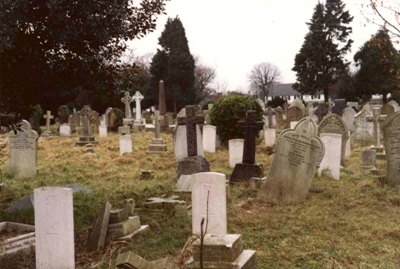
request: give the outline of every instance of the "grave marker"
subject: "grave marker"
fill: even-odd
[[[243,158],[243,151],[244,143],[244,139],[232,139],[228,141],[229,151],[229,166],[232,168],[234,168],[236,164],[241,162]]]
[[[348,131],[346,125],[340,116],[339,116],[335,114],[331,114],[327,116],[319,123],[318,128],[318,134],[320,135],[323,133],[334,133],[342,135],[341,157],[341,163],[343,164],[345,157],[346,144],[348,139],[349,139]]]
[[[391,116],[384,122],[382,127],[384,136],[384,143],[386,154],[387,166],[386,181],[391,185],[396,185],[400,184],[400,112],[397,112]]]
[[[140,126],[143,125],[143,121],[141,117],[141,100],[143,100],[144,96],[138,91],[136,91],[134,96],[131,98],[135,101],[136,107],[136,113],[135,118],[134,125]]]
[[[51,115],[51,111],[48,110],[46,114],[42,117],[46,119],[46,129],[43,133],[43,136],[47,136],[51,135],[50,125],[51,119],[54,119],[54,117],[55,116]]]
[[[320,175],[324,173],[324,170],[328,170],[326,174],[327,176],[337,180],[341,179],[340,178],[340,169],[341,151],[342,137],[340,134],[330,133],[323,133],[319,136],[324,145],[325,149],[325,153],[323,158],[318,169],[318,174]]]
[[[210,125],[204,125],[203,128],[203,137],[202,135],[203,141],[203,150],[206,152],[215,153],[216,149],[216,126]]]
[[[80,114],[82,118],[82,123],[83,127],[82,132],[83,130],[82,136],[79,137],[79,141],[77,141],[76,145],[83,146],[83,145],[92,144],[98,144],[98,142],[94,139],[96,138],[92,135],[92,131],[90,121],[90,116],[92,115],[92,111],[90,107],[86,105],[85,105],[81,111]]]

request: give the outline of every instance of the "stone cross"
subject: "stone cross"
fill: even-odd
[[[132,102],[132,98],[129,93],[130,92],[126,91],[124,96],[125,97],[121,98],[121,103],[122,101],[125,105],[125,118],[127,119],[131,119],[132,117],[132,115],[130,107],[130,103]]]
[[[141,125],[142,122],[141,117],[141,103],[140,105],[141,100],[145,97],[138,91],[136,91],[135,94],[132,99],[134,100],[136,104],[136,108],[135,123],[137,125]]]
[[[166,107],[165,90],[164,81],[162,80],[160,80],[159,85],[159,107],[160,115],[162,115],[162,116],[166,114]]]
[[[243,154],[243,163],[246,164],[255,164],[256,138],[259,131],[263,129],[263,122],[261,121],[256,121],[255,116],[256,118],[256,112],[252,110],[249,111],[248,110],[246,114],[246,118],[244,121],[240,121],[238,122],[242,125],[240,126],[245,129],[244,133],[245,133],[244,145]]]
[[[51,111],[48,110],[46,114],[47,115],[45,115],[42,117],[46,119],[46,131],[49,132],[50,130],[50,123],[51,119],[54,119],[54,117],[55,116],[51,115]]]
[[[82,118],[83,132],[83,136],[91,136],[92,134],[92,132],[90,124],[90,118],[92,111],[90,107],[86,105],[85,105],[80,112],[80,114]]]
[[[202,116],[196,116],[196,110],[195,106],[186,106],[185,108],[186,118],[185,118],[180,121],[182,125],[186,125],[187,138],[188,156],[197,156],[197,141],[196,128],[196,124],[203,124],[204,122],[204,117]]]

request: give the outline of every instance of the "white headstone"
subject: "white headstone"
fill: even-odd
[[[39,188],[34,190],[35,233],[36,249],[36,269],[47,269],[51,268],[66,269],[75,269],[74,246],[74,227],[73,204],[73,197],[71,188],[53,187],[47,187],[45,188]]]
[[[275,143],[276,137],[276,131],[277,130],[269,128],[271,129],[264,129],[264,136],[265,146],[268,147],[273,147]]]
[[[184,125],[178,125],[175,132],[174,139],[174,149],[176,160],[179,161],[187,157],[188,157],[187,139],[186,126]],[[203,142],[201,131],[198,125],[196,127],[197,150],[197,155],[200,156],[204,157]]]
[[[132,98],[135,102],[136,106],[135,111],[135,118],[134,125],[142,125],[143,123],[141,116],[141,100],[145,97],[138,91],[136,91],[134,96]]]
[[[229,151],[229,166],[232,168],[234,168],[237,163],[241,163],[243,158],[243,154],[244,140],[242,139],[232,139],[228,141]]]
[[[204,231],[207,224],[207,234],[227,234],[227,222],[226,199],[226,179],[225,175],[220,173],[207,172],[205,173],[198,173],[193,175],[192,196],[192,226],[193,234],[200,235],[201,229],[201,222],[203,218],[205,219],[203,231]]]
[[[321,175],[324,170],[328,170],[327,175],[332,178],[338,180],[340,179],[341,154],[342,135],[338,134],[330,133],[320,133],[320,138],[324,145],[325,149],[325,153],[318,170],[318,174]]]
[[[345,123],[348,130],[348,131],[353,132],[354,128],[354,118],[357,113],[356,112],[352,107],[348,107],[344,109],[342,114],[342,118]]]
[[[69,125],[70,124],[63,123],[65,124],[61,124],[60,127],[60,136],[70,136],[71,134],[71,129]]]
[[[16,134],[13,130],[8,133],[9,156],[8,165],[8,170],[11,175],[18,177],[35,177],[37,172],[37,144],[38,134],[34,130],[30,130],[28,125],[28,127],[24,127],[24,131],[18,131]]]
[[[120,135],[120,142],[119,140],[120,148],[120,155],[122,155],[128,153],[132,153],[133,150],[132,139],[130,134],[126,134],[124,135]]]
[[[203,128],[203,148],[204,152],[206,152],[215,153],[216,149],[216,126],[208,125],[204,125]]]
[[[297,126],[298,121],[291,121],[290,124],[290,129],[295,129],[296,124]]]
[[[107,130],[107,126],[103,125],[100,125],[99,128],[99,137],[107,137],[108,133]]]

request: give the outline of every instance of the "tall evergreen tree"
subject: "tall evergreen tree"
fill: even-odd
[[[315,8],[311,21],[308,23],[309,29],[299,53],[295,56],[295,64],[292,70],[296,72],[297,80],[293,87],[303,94],[313,94],[323,91],[326,103],[328,101],[330,88],[337,81],[338,73],[343,71],[348,64],[344,58],[351,46],[352,41],[349,37],[352,28],[348,26],[353,19],[348,12],[344,10],[345,7],[341,0],[327,0],[325,5],[318,3]]]
[[[400,86],[398,82],[400,75],[400,56],[398,51],[394,47],[386,29],[380,29],[372,38],[365,43],[362,47],[354,56],[356,63],[360,68],[356,75],[356,89],[358,94],[368,95],[377,94],[382,94],[385,103],[387,94],[400,90]]]
[[[159,39],[159,43],[161,48],[153,58],[150,69],[151,77],[151,84],[149,89],[150,95],[157,96],[152,92],[157,91],[158,80],[164,79],[166,90],[167,105],[169,110],[176,111],[188,104],[192,104],[197,101],[196,91],[194,89],[194,70],[195,68],[194,59],[190,52],[184,28],[180,19],[177,17],[173,19],[169,18],[165,26],[165,28]]]

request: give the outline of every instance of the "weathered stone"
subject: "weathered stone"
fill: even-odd
[[[276,135],[276,130],[274,129],[264,129],[264,142],[266,147],[273,147],[275,145]]]
[[[103,249],[105,244],[106,237],[109,224],[110,215],[111,209],[111,204],[107,201],[103,207],[99,210],[98,216],[92,226],[89,234],[88,243],[88,249],[91,251],[98,251]]]
[[[82,118],[82,124],[83,128],[82,130],[83,132],[76,144],[77,145],[81,146],[89,144],[98,144],[98,143],[92,133],[92,130],[90,122],[90,118],[92,114],[92,109],[88,106],[83,106],[85,107],[81,110],[80,114]]]
[[[229,166],[232,168],[234,168],[236,164],[241,162],[243,158],[243,154],[244,140],[242,139],[232,139],[228,141],[229,151]]]
[[[372,143],[373,143],[373,124],[371,120],[368,119],[372,118],[372,112],[368,112],[370,111],[364,107],[360,112],[355,115],[354,120],[354,131],[352,137],[352,138],[354,142],[362,145],[366,145]]]
[[[59,132],[61,137],[62,136],[70,136],[71,134],[71,129],[69,125],[70,124],[63,123],[65,124],[61,124],[60,127]]]
[[[122,222],[128,220],[129,214],[125,207],[124,209],[114,209],[110,211],[109,225],[110,224],[114,224]]]
[[[316,167],[322,159],[324,149],[321,140],[316,136],[317,130],[314,122],[309,118],[305,118],[298,123],[295,130],[286,130],[281,133],[276,146],[276,151],[273,157],[268,176],[266,181],[258,193],[258,197],[267,202],[276,203],[299,203],[305,200],[307,196],[316,171]]]
[[[293,121],[297,121],[301,120],[304,116],[304,106],[302,103],[301,105],[296,102],[295,104],[291,103],[293,104],[288,108],[287,113],[287,120],[289,123]]]
[[[133,100],[128,91],[126,91],[123,98],[121,98],[121,103],[122,101],[125,105],[125,117],[123,121],[124,125],[128,125],[132,124],[133,121],[132,116],[130,105],[133,101]]]
[[[108,135],[108,131],[107,126],[100,125],[99,128],[99,137],[107,137]]]
[[[153,153],[159,153],[167,151],[167,146],[163,139],[160,136],[160,120],[159,111],[155,111],[155,137],[152,141],[148,147],[148,152]]]
[[[318,169],[318,175],[324,174],[331,178],[338,180],[340,179],[340,171],[341,147],[342,137],[340,134],[332,133],[324,133],[319,136],[324,145],[325,149],[325,153],[323,158]]]
[[[384,122],[382,127],[384,135],[384,143],[386,154],[387,166],[386,181],[391,185],[400,185],[400,149],[399,151],[400,145],[400,112],[397,112],[391,116]]]
[[[192,196],[192,226],[193,234],[201,235],[201,224],[203,217],[205,220],[203,230],[205,233],[212,234],[226,234],[227,232],[226,194],[226,178],[224,174],[209,172],[211,173],[198,173],[193,175]],[[207,231],[204,230],[207,225]]]
[[[117,268],[124,269],[178,269],[179,267],[178,266],[175,262],[173,257],[168,257],[156,260],[157,261],[150,261],[150,262],[136,254],[130,251],[126,252],[118,255],[116,265]]]
[[[42,134],[42,136],[50,136],[52,134],[50,128],[51,119],[54,119],[54,117],[55,116],[51,115],[51,111],[48,110],[46,113],[47,114],[42,117],[46,119],[46,129]]]
[[[178,178],[182,175],[189,175],[197,173],[205,172],[209,172],[210,170],[210,165],[208,161],[203,157],[199,156],[190,156],[192,157],[187,157],[183,159],[178,162],[176,171],[177,177]]]
[[[176,159],[178,162],[183,159],[187,157],[188,157],[187,131],[187,127],[182,125],[178,125],[175,129],[174,134],[174,151]],[[204,152],[202,144],[202,137],[200,128],[197,124],[196,129],[196,137],[197,151],[197,155],[200,156],[204,157]]]
[[[321,104],[320,103],[315,111],[315,115],[316,115],[318,119],[318,123],[322,121],[322,120],[328,113],[329,109],[328,104],[322,103]]]
[[[133,147],[132,138],[130,134],[126,134],[128,135],[120,135],[119,137],[120,155],[128,154],[133,152]]]
[[[208,125],[204,125],[203,128],[203,136],[202,134],[203,142],[203,149],[205,152],[214,153],[215,153],[216,149],[216,136],[217,130],[216,126]]]
[[[381,109],[381,114],[383,115],[390,116],[395,113],[395,108],[392,104],[386,103],[388,104],[383,105]]]
[[[354,130],[354,119],[356,114],[357,114],[355,110],[351,107],[348,107],[343,110],[342,117],[343,121],[344,121],[348,131],[353,132]]]
[[[115,237],[119,237],[127,235],[137,230],[141,227],[141,224],[139,216],[133,216],[122,222],[108,225],[107,236],[108,240]]]
[[[197,139],[196,125],[199,124],[203,124],[204,122],[204,118],[203,116],[199,117],[196,117],[196,110],[195,106],[186,106],[184,112],[185,110],[185,117],[180,120],[181,122],[178,121],[178,124],[185,124],[186,126],[187,144],[187,148],[188,156],[198,156]]]
[[[145,209],[151,211],[162,211],[168,214],[172,214],[175,213],[176,206],[178,205],[182,205],[186,206],[186,205],[185,201],[179,200],[177,200],[177,197],[164,198],[154,197],[148,199],[144,206]]]
[[[375,167],[376,167],[376,150],[372,149],[364,149],[362,150],[361,151],[361,168],[366,169],[371,169]]]

